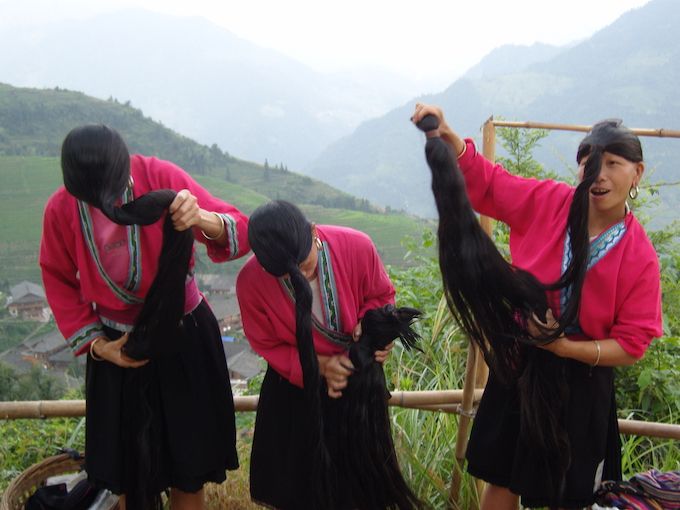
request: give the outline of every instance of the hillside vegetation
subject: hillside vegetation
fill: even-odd
[[[172,161],[184,168],[215,195],[229,201],[248,213],[269,199],[284,199],[300,205],[312,221],[350,226],[371,234],[386,264],[402,264],[405,251],[400,242],[405,235],[419,236],[426,222],[401,214],[384,214],[364,199],[358,199],[317,180],[291,172],[283,164],[264,162],[260,164],[241,160],[223,151],[216,144],[210,147],[200,144],[171,130],[143,115],[142,111],[112,98],[106,101],[93,98],[81,93],[60,89],[39,90],[0,84],[0,193],[2,197],[0,212],[6,220],[0,227],[0,282],[13,283],[25,278],[39,280],[37,257],[43,207],[48,197],[62,183],[58,157],[62,140],[73,127],[88,123],[104,123],[118,130],[126,140],[132,153],[151,155]],[[235,264],[205,269],[234,271],[240,264]]]

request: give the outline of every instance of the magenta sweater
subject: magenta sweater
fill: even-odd
[[[572,339],[615,339],[627,353],[637,358],[641,358],[652,339],[662,335],[662,319],[659,259],[643,228],[631,212],[622,221],[610,227],[591,242],[589,267],[583,287],[579,316],[579,324],[583,334]],[[566,265],[570,250],[565,242],[567,218],[575,189],[567,184],[548,180],[541,181],[512,175],[501,166],[490,162],[477,152],[473,142],[466,139],[467,149],[458,161],[465,178],[468,195],[476,211],[506,223],[510,228],[510,248],[513,264],[530,272],[544,283],[552,283],[558,279]],[[560,294],[552,291],[548,297],[555,316],[560,314]]]
[[[394,301],[394,289],[372,242],[367,235],[352,229],[334,226],[320,225],[316,227],[323,246],[319,258],[319,280],[321,287],[323,322],[326,327],[349,335],[366,311]],[[281,279],[267,273],[253,255],[238,274],[236,289],[242,316],[244,332],[254,350],[258,353],[282,376],[299,387],[303,385],[302,372],[296,345],[294,304]],[[331,355],[343,352],[343,347],[333,344],[315,329],[313,335],[316,352],[322,355]]]
[[[50,198],[45,208],[39,260],[47,297],[58,327],[77,355],[86,352],[92,339],[103,334],[103,324],[122,330],[130,330],[141,308],[141,304],[156,274],[158,259],[162,244],[162,219],[149,226],[119,226],[108,220],[99,210],[77,200],[61,186]],[[228,234],[228,245],[224,247],[207,240],[199,233],[194,238],[206,246],[209,257],[217,263],[242,256],[249,251],[247,236],[247,217],[231,205],[212,196],[183,170],[172,163],[154,158],[134,155],[131,160],[132,191],[122,198],[126,201],[156,189],[189,189],[198,199],[199,207],[222,214]],[[201,296],[192,277],[187,277],[185,312],[191,311],[200,302]]]

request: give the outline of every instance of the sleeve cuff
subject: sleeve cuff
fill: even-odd
[[[465,148],[463,152],[457,156],[458,163],[462,166],[472,161],[476,156],[478,154],[475,142],[470,138],[465,138]]]
[[[226,234],[226,246],[221,246],[213,241],[208,240],[206,243],[208,255],[213,262],[224,262],[236,258],[239,252],[239,244],[237,226],[236,220],[230,214],[215,212],[223,221]]]
[[[626,353],[635,358],[639,360],[644,356],[644,354],[651,343],[651,340],[647,343],[636,341],[622,337],[615,337],[614,339]]]
[[[86,352],[91,341],[100,336],[105,336],[102,324],[99,322],[88,324],[77,331],[67,339],[68,344],[74,352],[76,356],[78,356]]]

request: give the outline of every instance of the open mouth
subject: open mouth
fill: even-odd
[[[602,188],[592,188],[590,191],[591,194],[598,197],[606,195],[610,190]]]

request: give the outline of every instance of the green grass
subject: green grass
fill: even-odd
[[[40,281],[38,262],[38,254],[44,204],[61,183],[61,173],[58,159],[53,157],[0,156],[0,216],[4,221],[0,223],[0,283],[14,284],[24,279]],[[312,205],[300,200],[300,205],[311,221],[321,224],[333,224],[351,227],[365,232],[372,237],[385,263],[398,266],[404,264],[403,258],[406,250],[400,243],[405,236],[419,237],[424,228],[429,228],[429,224],[416,218],[401,214],[382,214]],[[248,182],[253,188],[226,181],[217,176],[196,175],[196,180],[217,196],[235,205],[248,214],[256,208],[271,197],[257,191],[256,178]],[[328,186],[312,183],[309,189],[288,190],[289,195],[299,194],[302,199],[309,190],[323,194]]]
[[[1,157],[0,162],[0,216],[4,219],[0,224],[0,281],[8,281],[12,283],[29,278],[35,281],[38,274],[38,252],[43,208],[48,197],[57,187],[61,180],[61,175],[56,158],[28,157]]]
[[[198,143],[169,129],[147,117],[140,110],[112,99],[105,101],[63,89],[43,89],[19,88],[0,83],[0,155],[23,156],[58,156],[63,138],[72,128],[85,124],[100,123],[108,125],[120,132],[132,153],[140,153],[173,161],[193,175],[212,175],[256,191],[270,197],[286,199],[298,203],[307,203],[352,209],[373,210],[367,201],[353,197],[317,180],[288,171],[279,165],[270,167],[236,158],[223,151],[216,145],[209,147]]]

